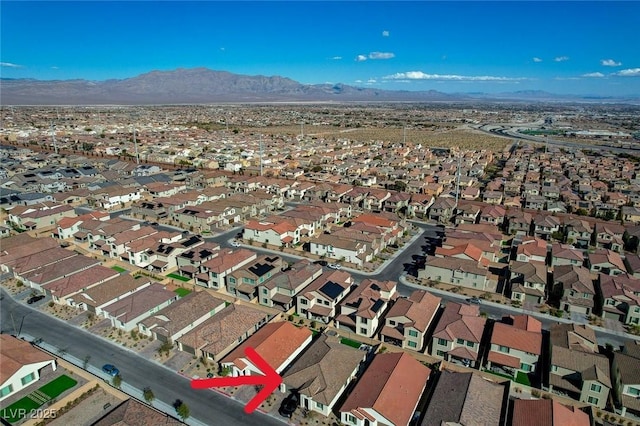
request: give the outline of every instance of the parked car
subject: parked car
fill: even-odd
[[[466,301],[471,304],[477,304],[477,305],[481,304],[481,299],[480,299],[477,297],[473,297],[466,299]]]
[[[291,393],[282,402],[278,412],[282,416],[290,419],[297,408],[299,403],[299,397],[297,393]]]
[[[239,247],[242,245],[237,241],[232,241],[231,244],[234,247]]]
[[[103,371],[111,376],[115,377],[115,376],[119,375],[119,371],[114,365],[110,364],[106,364],[102,366],[102,369]]]
[[[324,260],[317,260],[312,263],[317,264],[323,266],[327,266],[328,264],[328,262]]]
[[[336,263],[332,263],[327,265],[329,266],[327,267],[334,269],[341,269],[341,265]]]
[[[38,295],[30,297],[27,301],[28,304],[32,304],[37,302],[45,298],[45,296],[43,295]]]

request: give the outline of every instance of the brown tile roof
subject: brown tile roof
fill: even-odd
[[[190,293],[141,322],[146,328],[165,336],[169,337],[182,330],[190,324],[224,305],[225,301],[212,296],[208,291],[199,291]]]
[[[302,327],[298,328],[288,321],[283,322],[269,323],[264,326],[223,358],[220,363],[230,363],[245,358],[245,348],[250,347],[254,348],[256,351],[272,368],[277,369],[311,337],[311,332],[308,328]]]
[[[28,234],[22,234],[2,239],[0,243],[0,263],[10,266],[12,266],[17,259],[44,251],[53,248],[59,247],[58,242],[52,238],[31,238]],[[23,235],[30,238],[24,238],[16,239],[14,238]]]
[[[507,386],[489,381],[477,374],[453,372],[444,369],[441,373],[428,406],[421,426],[440,426],[446,423],[468,425],[499,426],[502,414],[503,402]]]
[[[19,275],[25,274],[63,260],[78,256],[78,254],[72,251],[57,246],[41,251],[28,253],[23,256],[12,261],[2,262],[6,265],[12,268]]]
[[[432,318],[439,308],[442,299],[424,290],[416,290],[407,298],[398,298],[385,317],[405,316],[410,320],[410,324],[405,324],[405,326],[411,326],[423,332],[425,332],[429,326]]]
[[[355,315],[367,318],[374,318],[382,313],[379,310],[381,306],[379,301],[387,302],[391,299],[382,296],[381,291],[389,292],[395,288],[397,284],[395,281],[382,281],[372,280],[367,278],[361,282],[355,290],[346,297],[341,303],[342,306],[347,306],[355,310]]]
[[[78,303],[83,303],[95,307],[100,306],[126,293],[137,289],[150,283],[150,281],[143,277],[139,279],[135,279],[130,275],[121,275],[118,277],[93,287],[74,297],[74,300]]]
[[[267,318],[269,316],[264,311],[236,303],[229,305],[194,329],[190,331],[178,339],[182,343],[194,348],[198,348],[213,355],[219,355],[228,347],[246,333],[253,329],[256,325]]]
[[[479,343],[482,337],[486,320],[479,316],[479,307],[476,305],[465,305],[452,302],[448,302],[441,317],[436,326],[432,337],[443,338],[449,341],[453,341],[460,338],[470,341]]]
[[[178,426],[184,423],[170,417],[166,414],[156,410],[132,399],[128,399],[119,405],[90,426]]]
[[[391,353],[377,354],[374,359],[340,409],[341,412],[349,412],[360,419],[364,416],[363,409],[368,408],[375,410],[395,425],[408,425],[428,380],[431,370],[406,353]]]
[[[55,263],[22,275],[26,279],[38,284],[45,284],[66,276],[82,271],[91,267],[99,265],[101,261],[82,255],[77,255]]]
[[[338,285],[344,289],[348,288],[353,283],[353,279],[348,272],[339,270],[334,270],[330,271],[324,271],[322,275],[316,279],[308,286],[303,291],[305,298],[311,299],[314,297],[311,293],[315,291],[320,292],[327,300],[333,300],[333,298],[321,291],[324,285],[329,282],[332,282]]]
[[[239,249],[221,249],[218,256],[205,262],[203,265],[207,267],[211,272],[220,273],[230,270],[240,263],[252,259],[256,259],[256,252],[241,248]]]
[[[493,331],[491,339],[491,343],[538,355],[541,355],[542,340],[542,336],[541,332],[533,332],[517,328],[507,324],[497,322],[494,325]]]
[[[110,268],[105,267],[101,265],[97,265],[88,269],[69,276],[60,278],[44,285],[43,288],[51,292],[51,294],[57,297],[62,298],[98,284],[104,281],[118,277],[120,274],[116,271]]]
[[[579,410],[578,408],[565,406],[554,400],[549,399],[531,400],[524,400],[516,399],[514,402],[512,426],[591,426],[589,415]]]
[[[132,320],[164,303],[177,298],[177,294],[167,289],[163,284],[157,283],[151,285],[118,300],[102,308],[106,312],[111,316],[122,322],[127,323]]]
[[[38,349],[27,342],[7,334],[0,334],[0,383],[4,383],[22,367],[31,364],[50,361],[54,361],[55,358]]]

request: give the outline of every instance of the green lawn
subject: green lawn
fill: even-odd
[[[26,396],[15,402],[9,406],[0,411],[0,416],[7,421],[11,423],[15,423],[20,420],[24,417],[20,413],[28,413],[32,410],[37,408],[42,405],[34,401],[27,396]]]
[[[186,282],[190,281],[190,278],[171,273],[166,276],[168,277],[179,280],[179,281]]]
[[[110,268],[116,271],[116,272],[121,273],[126,272],[127,270],[123,268],[116,265],[115,265]]]
[[[40,388],[39,390],[53,399],[60,395],[65,391],[73,387],[77,384],[77,381],[73,379],[66,375],[62,375],[45,385]]]
[[[508,375],[495,372],[487,369],[483,369],[483,371],[497,376],[505,378],[510,380],[514,380],[512,379],[514,378]]]
[[[350,346],[354,348],[358,348],[360,347],[362,343],[346,338],[341,338],[340,343],[345,345]]]
[[[531,384],[527,374],[523,372],[519,371],[517,374],[515,381],[520,384],[528,386],[531,386]]]
[[[192,291],[181,287],[174,290],[174,292],[178,294],[178,296],[182,298],[183,297],[191,293]]]
[[[28,413],[32,410],[40,407],[43,403],[35,401],[28,396],[25,396],[0,412],[0,416],[9,422],[14,423],[21,420],[22,416],[18,413]],[[66,375],[62,375],[41,387],[36,391],[32,392],[32,394],[41,393],[39,399],[46,400],[43,394],[52,399],[57,397],[65,391],[74,387],[78,382]]]

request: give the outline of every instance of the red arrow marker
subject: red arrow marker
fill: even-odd
[[[252,413],[282,382],[282,377],[252,348],[248,346],[245,350],[245,354],[250,361],[263,372],[264,375],[256,375],[233,377],[228,377],[201,379],[194,379],[190,382],[193,389],[206,389],[214,387],[249,385],[262,385],[262,389],[258,392],[256,396],[247,403],[244,410],[247,413]]]

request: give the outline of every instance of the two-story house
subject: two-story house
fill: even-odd
[[[518,315],[503,318],[502,322],[494,323],[490,341],[490,346],[487,358],[487,368],[516,379],[520,374],[527,375],[535,372],[538,366],[539,358],[542,352],[542,325],[540,321],[528,315]]]
[[[394,300],[397,296],[397,283],[394,281],[381,281],[365,279],[339,304],[340,314],[335,318],[336,328],[346,328],[360,335],[368,337],[373,337],[379,326],[381,320],[390,301]]]
[[[354,284],[354,280],[350,274],[344,271],[335,270],[324,272],[308,286],[302,291],[296,295],[296,313],[301,316],[311,320],[321,321],[326,324],[336,316],[336,307],[341,300],[348,294]]]
[[[554,283],[554,294],[560,295],[560,307],[567,312],[577,312],[589,315],[593,312],[595,291],[591,274],[587,269],[581,266],[567,265],[561,265],[555,267],[553,271]]]
[[[614,399],[621,404],[623,417],[628,412],[636,416],[640,416],[640,377],[638,377],[638,367],[640,364],[640,342],[630,340],[625,342],[623,349],[619,352],[614,352],[613,356],[612,367],[614,390]]]
[[[476,367],[479,363],[479,351],[486,320],[480,316],[479,306],[448,302],[433,332],[430,350],[431,355],[453,363],[460,364],[469,367]]]
[[[441,298],[433,295],[425,290],[416,290],[407,298],[402,297],[397,299],[385,317],[385,324],[380,332],[380,340],[400,347],[422,352],[425,348],[428,342],[426,338],[427,332],[440,308]]]
[[[295,296],[299,293],[312,282],[322,275],[323,270],[322,266],[312,263],[305,259],[302,259],[292,265],[284,271],[278,273],[271,279],[258,284],[258,303],[265,306],[274,307],[287,311],[293,306]]]

